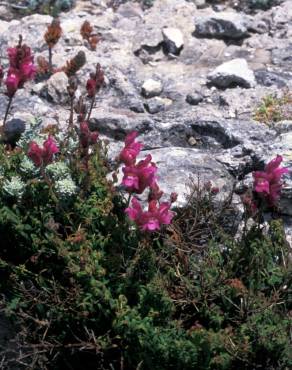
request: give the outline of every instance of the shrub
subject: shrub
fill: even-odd
[[[61,11],[67,11],[75,5],[75,0],[12,0],[10,4],[13,10],[16,10],[21,13],[25,15],[33,13],[42,13],[56,15]]]
[[[271,95],[264,97],[260,105],[257,109],[254,116],[255,120],[259,121],[271,126],[276,125],[277,122],[283,120],[287,120],[291,119],[291,113],[289,108],[291,104],[292,100],[292,95],[290,91],[286,91],[280,99]]]
[[[232,194],[222,203],[215,196],[220,190],[210,183],[193,185],[191,195],[185,207],[174,212],[170,210],[178,195],[172,193],[169,201],[163,201],[163,192],[157,183],[157,167],[150,154],[138,162],[137,157],[144,145],[137,140],[138,132],[129,133],[115,165],[107,159],[108,143],[99,139],[98,132],[90,130],[90,119],[96,96],[103,89],[104,73],[99,63],[86,84],[87,95],[76,101],[77,82],[73,75],[69,80],[68,91],[70,105],[67,131],[61,133],[56,125],[43,128],[39,119],[34,120],[18,140],[10,140],[3,134],[4,145],[0,145],[0,286],[2,311],[13,323],[16,334],[12,343],[1,347],[1,368],[60,369],[141,370],[196,369],[203,370],[240,369],[289,369],[292,364],[290,351],[291,341],[291,262],[281,220],[272,220],[266,227],[261,223],[264,209],[277,216],[276,206],[283,186],[282,177],[288,170],[280,166],[283,157],[277,156],[263,170],[254,173],[254,186],[243,196],[244,220],[253,223],[249,229],[246,224],[241,238],[235,241],[234,212]],[[4,80],[7,88],[13,76],[13,89],[7,89],[8,101],[4,124],[8,125],[9,107],[14,96],[28,79],[33,79],[35,72],[31,50],[20,40],[18,46],[10,50],[10,68]],[[147,211],[138,196],[149,189]],[[123,163],[121,184],[117,184],[117,167]],[[113,172],[113,181],[109,180],[109,172]]]
[[[66,165],[62,161],[66,148],[59,152],[60,160],[48,165],[44,179],[30,173],[22,174],[15,192],[2,188],[0,199],[1,273],[1,292],[5,299],[2,303],[6,313],[19,328],[17,338],[18,350],[7,356],[7,368],[18,362],[37,369],[82,369],[85,363],[88,369],[159,369],[248,369],[252,368],[285,369],[291,367],[289,329],[291,267],[288,256],[289,251],[280,221],[272,221],[268,229],[256,225],[246,232],[241,240],[236,242],[216,223],[203,248],[198,248],[198,242],[181,243],[189,224],[186,215],[196,214],[196,203],[189,202],[189,211],[180,211],[168,232],[150,236],[132,230],[123,215],[124,201],[112,188],[106,179],[107,168],[102,146],[100,142],[94,146],[85,172],[81,151],[74,151]],[[26,153],[18,149],[8,153],[1,148],[2,180],[13,177]],[[210,197],[213,187],[206,186],[200,189],[200,212],[211,215],[218,214],[218,205]],[[55,190],[54,181],[68,177],[68,169],[77,191],[60,195]],[[198,223],[194,232],[206,237],[206,231]],[[219,214],[223,215],[226,210],[225,205]]]
[[[274,6],[278,5],[283,1],[281,0],[249,0],[249,5],[251,9],[261,9],[266,10]]]

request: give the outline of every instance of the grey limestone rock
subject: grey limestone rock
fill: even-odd
[[[231,12],[219,12],[219,13],[196,20],[195,25],[195,35],[202,37],[224,38],[229,39],[236,40],[244,38],[248,36],[248,23],[247,18],[243,15]]]
[[[152,156],[153,160],[158,166],[159,186],[166,194],[168,197],[172,191],[178,192],[178,205],[184,204],[190,191],[188,184],[191,184],[191,179],[197,181],[199,177],[201,183],[210,181],[221,190],[221,196],[223,196],[231,190],[232,182],[232,177],[224,167],[224,166],[217,162],[214,156],[198,149],[188,148],[173,147],[171,148],[161,148],[149,151]],[[146,150],[143,154],[149,154]]]
[[[69,100],[69,96],[67,90],[68,83],[68,79],[67,75],[63,72],[57,72],[51,76],[47,83],[44,87],[41,92],[41,95],[47,97],[48,100],[54,103],[58,104],[67,103]]]
[[[241,58],[237,58],[227,62],[223,63],[210,73],[208,75],[208,80],[211,84],[216,86],[220,88],[224,88],[237,86],[241,86],[247,88],[255,87],[256,81],[254,73],[249,67],[245,59]]]
[[[167,52],[175,55],[179,55],[182,49],[184,44],[183,35],[179,28],[168,27],[167,28],[163,28],[162,32],[164,39],[165,48]]]
[[[153,98],[147,100],[145,104],[146,108],[147,109],[149,113],[153,114],[166,110],[172,103],[172,101],[170,99],[157,97],[153,97]]]
[[[197,105],[201,102],[203,101],[203,97],[202,94],[201,94],[197,92],[193,92],[195,93],[191,93],[187,95],[186,100],[190,105]]]
[[[147,79],[143,84],[141,90],[142,94],[147,98],[152,98],[152,97],[160,95],[163,89],[162,83],[160,81],[153,79]]]

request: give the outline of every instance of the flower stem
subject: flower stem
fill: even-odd
[[[5,126],[8,116],[11,106],[13,98],[13,96],[9,97],[9,100],[6,110],[3,122],[3,128],[4,130]]]
[[[70,109],[69,124],[69,129],[71,133],[73,132],[74,128],[74,97],[75,96],[71,97],[70,105]]]
[[[49,189],[49,192],[51,196],[53,201],[57,204],[58,204],[58,199],[53,191],[53,185],[49,178],[48,177],[45,171],[45,169],[43,165],[42,165],[40,169],[41,176],[43,177],[44,181],[47,185]]]
[[[88,121],[90,120],[91,114],[94,106],[96,94],[94,94],[94,96],[92,98],[89,111],[88,113],[87,120]]]
[[[53,48],[49,47],[49,67],[51,74],[53,69],[52,58],[52,49]]]
[[[127,200],[126,208],[128,208],[130,204],[130,202],[132,195],[133,194],[129,193],[129,196]]]

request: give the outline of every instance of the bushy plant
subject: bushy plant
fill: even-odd
[[[156,0],[133,0],[134,3],[135,2],[139,3],[143,9],[147,9],[153,6],[155,1]],[[113,8],[113,9],[117,9],[120,5],[125,3],[130,1],[128,0],[108,0],[107,5]]]
[[[262,122],[270,126],[276,126],[277,122],[284,120],[291,120],[291,112],[288,110],[291,105],[292,99],[292,95],[290,91],[284,91],[283,95],[281,98],[270,95],[264,96],[260,105],[256,110],[254,116],[255,120]]]
[[[220,189],[210,183],[193,185],[191,195],[185,207],[173,211],[169,210],[178,197],[174,192],[167,201],[157,182],[158,169],[151,156],[137,160],[144,143],[137,141],[138,131],[126,134],[124,146],[113,164],[107,157],[108,143],[99,139],[98,132],[90,129],[90,120],[97,94],[102,93],[104,73],[99,63],[86,82],[86,96],[76,99],[77,79],[70,76],[68,90],[70,105],[67,130],[60,132],[57,126],[42,127],[41,120],[33,120],[18,140],[8,140],[3,131],[3,144],[0,148],[0,286],[2,310],[14,325],[16,335],[11,345],[7,344],[1,348],[1,368],[45,369],[156,370],[212,370],[287,369],[292,366],[291,353],[291,264],[281,220],[273,220],[267,226],[262,223],[263,211],[271,211],[276,215],[276,207],[284,184],[282,178],[288,169],[281,167],[282,157],[277,155],[262,171],[254,172],[254,186],[243,195],[245,227],[241,238],[234,240],[232,194],[222,203],[215,198]],[[4,79],[9,99],[3,126],[9,124],[9,107],[14,96],[27,80],[32,80],[35,75],[32,52],[20,39],[19,46],[10,49],[10,67]],[[122,164],[122,181],[118,182],[118,166]],[[140,195],[146,191],[150,191],[143,204]],[[248,228],[248,220],[254,225]]]
[[[248,12],[260,10],[267,10],[282,3],[285,0],[243,0],[239,1],[233,0],[207,0],[208,3],[213,4],[219,4],[223,2],[228,3],[228,4],[236,9],[246,11]]]
[[[12,0],[10,3],[11,8],[23,14],[29,14],[39,12],[37,13],[42,13],[56,15],[61,11],[66,11],[71,9],[75,5],[76,1],[74,0]]]
[[[279,5],[283,0],[249,0],[249,4],[250,8],[255,9],[261,9],[266,10],[272,7],[273,6]]]

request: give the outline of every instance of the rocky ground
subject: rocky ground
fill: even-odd
[[[54,63],[59,66],[82,49],[87,55],[87,65],[77,74],[84,85],[88,75],[99,61],[106,73],[106,86],[98,97],[92,123],[103,136],[111,139],[113,154],[118,150],[126,133],[134,129],[138,130],[146,146],[143,154],[150,151],[158,165],[161,187],[167,191],[176,191],[180,194],[179,201],[183,202],[190,176],[211,180],[224,194],[232,187],[235,180],[249,181],[251,172],[261,166],[263,162],[278,154],[282,154],[288,167],[292,165],[292,110],[290,106],[277,124],[270,126],[254,120],[255,113],[263,97],[270,95],[281,96],[292,88],[292,13],[291,0],[287,0],[269,10],[248,14],[233,8],[229,2],[211,7],[203,1],[167,0],[155,0],[153,7],[143,10],[139,4],[131,1],[112,8],[100,0],[78,1],[74,9],[60,15],[63,37],[54,50]],[[44,124],[58,123],[66,127],[68,97],[66,93],[67,79],[65,73],[57,73],[47,81],[31,84],[17,93],[12,112],[13,116],[28,119],[34,116],[43,117]],[[47,56],[47,48],[42,36],[51,20],[51,16],[34,14],[20,19],[0,22],[1,63],[7,65],[6,48],[17,43],[18,35],[22,34],[25,42],[39,55]],[[87,19],[102,38],[95,52],[80,37],[80,25]],[[288,176],[286,189],[280,210],[286,218],[287,232],[292,236],[291,220],[292,210],[292,177]],[[6,96],[0,95],[0,109],[3,116],[6,103]]]

